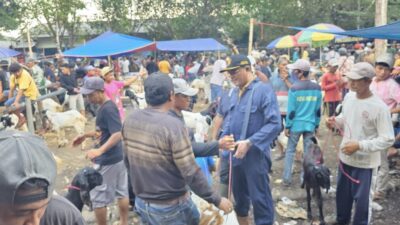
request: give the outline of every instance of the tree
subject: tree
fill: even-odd
[[[101,24],[107,30],[112,30],[116,32],[122,32],[129,33],[134,31],[134,11],[133,13],[134,8],[132,4],[132,0],[95,0],[98,7],[102,13],[101,17],[98,19],[101,21],[106,21]]]
[[[0,31],[1,29],[8,30],[12,30],[17,28],[19,24],[19,20],[18,20],[20,13],[20,8],[18,4],[13,0],[0,0]]]
[[[77,11],[86,7],[82,0],[20,0],[20,5],[23,9],[25,19],[28,20],[34,17],[38,23],[42,26],[49,35],[53,37],[57,44],[57,48],[58,52],[62,52],[63,46],[70,47],[74,44],[76,32],[78,30],[80,23],[80,18],[77,14]],[[69,40],[64,44],[64,38],[68,33]]]

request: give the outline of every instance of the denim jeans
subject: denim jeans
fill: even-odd
[[[149,203],[138,197],[136,197],[135,202],[135,209],[141,220],[141,225],[195,225],[199,224],[200,219],[200,215],[196,207],[190,198],[182,201],[177,204],[171,205],[166,205]]]
[[[296,150],[296,147],[298,143],[300,136],[303,135],[303,147],[304,151],[303,155],[306,155],[308,151],[308,146],[313,143],[311,139],[314,135],[314,132],[290,132],[288,143],[285,154],[284,170],[283,175],[283,181],[286,183],[291,183],[291,181],[292,167]],[[300,178],[302,181],[302,174]]]
[[[221,96],[223,88],[222,87],[222,86],[214,84],[210,84],[211,90],[211,102],[213,102],[217,99],[216,98]]]

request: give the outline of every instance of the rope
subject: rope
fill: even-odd
[[[339,150],[337,153],[337,159],[340,171],[341,171],[343,175],[344,175],[352,182],[358,184],[362,183],[361,182],[360,180],[354,178],[344,170],[342,161],[340,159],[339,154],[340,148]],[[334,124],[335,128],[339,131],[340,136],[344,137],[344,132],[342,128],[336,123],[336,120]],[[345,120],[343,120],[345,127],[346,125],[349,131],[349,138],[350,140],[352,136],[351,132],[351,128]],[[332,144],[336,147],[341,148],[339,147],[341,146],[337,146],[334,144]],[[333,143],[333,139],[332,137],[332,141]],[[326,145],[328,145],[327,143]]]

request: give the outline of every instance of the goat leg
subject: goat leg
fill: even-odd
[[[307,195],[307,218],[310,220],[312,220],[311,202],[311,198],[310,189],[309,185],[306,184],[305,186]]]
[[[316,198],[319,210],[319,215],[320,225],[325,225],[324,217],[323,212],[323,201],[321,192],[320,187],[316,187],[314,190],[316,193]]]

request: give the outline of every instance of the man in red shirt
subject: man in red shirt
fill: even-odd
[[[329,72],[324,74],[322,77],[321,82],[321,86],[323,91],[325,91],[324,102],[328,107],[328,113],[329,117],[334,116],[337,105],[341,102],[342,98],[341,91],[343,87],[344,83],[341,78],[341,76],[337,73],[338,67],[339,65],[337,60],[336,59],[333,59],[329,60],[328,65]]]

